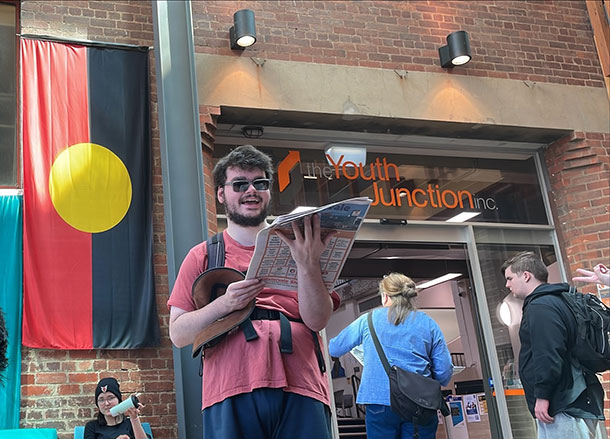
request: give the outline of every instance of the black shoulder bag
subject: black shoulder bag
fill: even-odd
[[[448,416],[450,411],[442,396],[440,384],[437,380],[404,370],[396,366],[390,366],[376,333],[372,319],[372,311],[367,316],[369,327],[378,355],[389,378],[390,386],[390,395],[391,409],[404,420],[414,424],[414,438],[418,439],[417,425],[425,425],[431,422],[437,415],[437,410],[441,410],[442,416]]]

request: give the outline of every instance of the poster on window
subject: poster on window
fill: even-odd
[[[479,413],[482,415],[487,415],[488,413],[487,406],[486,397],[484,393],[479,393],[481,394],[477,394],[477,397],[479,409]]]
[[[478,404],[477,395],[475,394],[464,395],[464,401],[466,416],[468,422],[479,422],[481,421]]]

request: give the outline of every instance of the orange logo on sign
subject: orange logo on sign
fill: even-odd
[[[294,166],[300,162],[300,151],[290,151],[286,157],[278,166],[278,170],[277,170],[279,190],[281,193],[287,187],[290,182],[290,172],[294,167]]]
[[[459,190],[443,189],[437,184],[427,184],[427,186],[410,189],[398,187],[389,187],[385,184],[381,185],[377,182],[386,182],[394,180],[398,183],[401,179],[398,165],[389,161],[384,157],[376,159],[366,165],[345,160],[343,155],[336,161],[329,155],[325,155],[330,166],[322,170],[315,164],[303,163],[309,175],[316,172],[315,169],[329,179],[331,175],[337,179],[345,178],[352,181],[358,179],[371,182],[373,193],[371,207],[376,205],[400,207],[404,205],[411,207],[423,208],[427,207],[453,209],[458,208],[483,208],[496,211],[495,200],[476,198],[469,190]],[[300,151],[289,151],[288,155],[279,163],[277,173],[280,193],[290,184],[290,173],[300,161]],[[481,206],[482,201],[485,205]]]

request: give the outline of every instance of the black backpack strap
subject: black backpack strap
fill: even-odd
[[[318,333],[312,330],[311,331],[313,338],[314,347],[318,363],[318,365],[322,373],[326,373],[326,366],[319,342]]]
[[[250,317],[250,320],[280,320],[280,349],[281,353],[290,354],[293,352],[292,337],[290,323],[291,321],[302,324],[305,324],[301,319],[291,318],[276,310],[270,310],[256,307]],[[310,330],[313,340],[314,349],[320,371],[324,374],[326,371],[326,366],[322,352],[317,332]]]
[[[385,371],[389,378],[390,375],[390,365],[385,354],[377,336],[374,326],[372,318],[372,312],[369,312],[367,315],[368,326],[379,357],[381,361]]]
[[[223,236],[223,232],[219,232],[221,233],[216,234],[209,238],[206,242],[208,260],[207,267],[203,267],[205,272],[205,270],[220,267],[224,267],[225,263],[225,249]]]

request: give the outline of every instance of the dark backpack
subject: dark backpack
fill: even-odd
[[[569,291],[565,291],[560,295],[574,316],[576,321],[575,343],[571,351],[573,356],[580,364],[584,368],[597,373],[610,370],[610,309],[595,294],[584,294],[577,291],[571,286]]]

